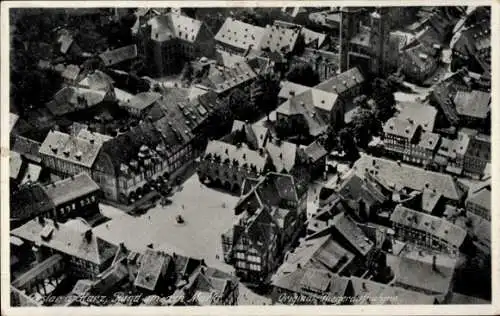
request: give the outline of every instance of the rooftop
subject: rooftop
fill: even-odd
[[[459,115],[462,115],[475,118],[486,119],[490,111],[491,93],[489,93],[477,90],[470,91],[472,92],[464,91],[458,91],[455,96],[453,101],[456,107],[456,110]]]
[[[102,144],[83,139],[57,131],[52,131],[51,130],[40,147],[39,151],[41,155],[46,155],[70,162],[88,168],[92,166],[100,151]]]
[[[159,251],[154,251],[153,249],[147,248],[141,257],[141,262],[136,279],[135,280],[134,285],[142,288],[147,290],[154,291],[161,273],[162,273],[162,269],[166,268],[170,261],[170,257],[164,253]]]
[[[391,222],[399,224],[433,235],[440,239],[445,240],[450,244],[458,248],[462,245],[467,235],[466,231],[458,226],[444,219],[410,209],[398,204],[391,215]]]
[[[117,246],[101,239],[93,234],[90,226],[85,225],[85,231],[77,230],[67,223],[55,226],[53,221],[46,218],[43,224],[36,220],[32,220],[22,226],[11,231],[12,235],[44,246],[55,250],[99,265],[104,263],[113,258],[118,248]]]
[[[133,97],[130,101],[130,102],[124,104],[125,107],[128,107],[133,108],[138,110],[142,110],[153,104],[155,102],[163,96],[159,93],[153,92],[141,92]]]
[[[56,93],[51,101],[46,104],[47,107],[53,115],[60,116],[89,108],[99,104],[106,98],[106,92],[101,90],[92,90],[84,88],[70,87],[65,87]]]
[[[213,140],[208,143],[204,156],[209,155],[214,158],[214,154],[220,156],[220,162],[224,164],[227,159],[230,164],[237,160],[239,166],[244,166],[245,164],[249,167],[254,164],[257,172],[262,172],[266,164],[268,157],[267,153],[261,154],[257,151],[252,150],[244,145],[240,146],[240,147],[217,140]]]
[[[352,68],[350,69],[315,86],[316,89],[322,90],[326,92],[330,92],[335,93],[341,95],[350,89],[360,84],[364,83],[364,77],[358,68]]]
[[[53,183],[44,187],[44,189],[56,207],[63,204],[74,200],[89,194],[96,192],[100,189],[98,185],[92,180],[88,174],[84,173],[80,173],[72,177],[61,180]]]
[[[234,19],[228,16],[224,23],[215,36],[215,40],[217,41],[237,48],[246,50],[247,48],[259,49],[261,43],[266,34],[266,29],[261,27],[242,22]]]
[[[437,114],[437,109],[432,106],[418,103],[414,102],[398,102],[399,113],[397,115],[398,118],[405,120],[411,119],[415,121],[415,123],[421,126],[424,131],[432,132],[434,129],[434,125],[436,120]]]
[[[263,50],[268,50],[272,52],[291,52],[295,47],[296,42],[298,37],[300,33],[300,29],[297,28],[293,29],[279,26],[279,25],[267,26],[259,47]]]
[[[35,185],[24,187],[11,196],[10,203],[10,219],[21,221],[34,218],[39,215],[52,210],[54,206],[51,199],[41,185],[35,184]]]
[[[345,215],[345,213],[338,213],[333,219],[331,223],[336,229],[340,234],[342,234],[349,244],[359,253],[364,257],[374,247],[374,243],[369,239],[366,236],[361,229],[357,226],[355,222]]]
[[[151,27],[151,39],[160,42],[167,41],[173,39],[178,39],[192,43],[205,40],[210,37],[212,37],[212,34],[203,22],[189,17],[187,16],[175,13],[170,13],[163,15],[154,17],[147,22]]]
[[[385,182],[390,187],[397,188],[407,188],[419,191],[423,191],[425,188],[433,190],[442,194],[445,198],[453,200],[459,200],[464,194],[452,176],[438,172],[430,171],[417,167],[383,158],[379,158],[368,155],[363,155],[359,160],[355,162],[354,167],[356,173],[363,178],[368,171],[372,170],[377,177]]]
[[[412,119],[406,119],[406,120],[396,117],[392,117],[384,124],[383,129],[384,133],[391,135],[394,135],[405,138],[411,141],[414,137],[416,132],[417,132],[418,126]]]
[[[278,96],[280,98],[289,99],[296,95],[298,95],[306,91],[307,90],[311,89],[310,87],[288,81],[281,81],[280,85],[281,89]]]
[[[134,44],[119,48],[109,51],[104,52],[99,55],[100,59],[103,61],[105,66],[112,66],[122,62],[136,58],[138,55],[137,46]]]

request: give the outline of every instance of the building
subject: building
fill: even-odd
[[[39,216],[56,219],[55,207],[51,199],[42,186],[38,184],[34,184],[34,185],[22,187],[10,196],[10,223],[11,229],[18,227],[31,220]]]
[[[50,131],[41,145],[39,151],[42,161],[42,165],[47,168],[52,172],[63,177],[75,175],[83,172],[92,175],[92,168],[102,147],[102,144],[93,140],[87,140],[57,131]]]
[[[106,51],[100,54],[99,57],[105,67],[109,67],[113,66],[116,67],[121,64],[125,62],[130,61],[138,57],[138,51],[137,46],[134,44],[115,49]]]
[[[421,126],[423,131],[434,132],[435,125],[437,117],[437,109],[431,105],[414,102],[398,102],[397,106],[398,110],[396,117],[405,120],[411,119],[414,120],[416,124]]]
[[[306,47],[302,54],[292,56],[292,63],[297,64],[306,64],[311,66],[314,71],[318,73],[320,81],[323,81],[329,79],[337,74],[339,69],[339,57],[337,53],[330,52],[325,50]]]
[[[489,124],[490,119],[491,93],[478,90],[472,90],[470,91],[458,91],[453,98],[453,104],[463,126],[482,128],[484,125]]]
[[[236,20],[229,16],[217,33],[214,38],[216,42],[216,49],[219,50],[224,51],[243,56],[245,56],[252,50],[259,50],[263,39],[266,34],[266,29],[262,27],[256,26]]]
[[[451,40],[450,45],[452,52],[452,61],[458,65],[466,65],[471,70],[477,72],[489,74],[491,73],[491,30],[490,21],[491,17],[481,19],[475,24],[468,26],[462,26],[462,28],[456,32]]]
[[[48,217],[59,222],[64,222],[68,219],[78,217],[87,218],[99,213],[98,203],[100,196],[100,188],[91,178],[87,173],[81,173],[65,179],[57,181],[44,187],[44,190],[51,201],[55,211],[54,215]]]
[[[146,113],[150,110],[153,105],[158,99],[162,98],[162,94],[155,92],[141,92],[130,99],[126,102],[121,104],[121,107],[131,114],[133,117],[144,118]]]
[[[466,152],[464,156],[464,174],[471,177],[476,178],[481,178],[484,172],[486,165],[491,162],[491,136],[484,134],[478,134],[471,137]]]
[[[406,304],[415,305],[430,305],[438,303],[436,297],[411,290],[406,289],[402,287],[385,284],[362,278],[352,276],[349,278],[353,293],[352,298],[353,296],[352,304],[359,305],[370,305],[393,304],[398,304],[402,305]]]
[[[164,76],[180,72],[183,66],[185,61],[193,60],[202,57],[212,57],[215,52],[215,47],[214,36],[207,26],[202,22],[183,15],[172,13],[168,13],[165,15],[155,16],[148,21],[146,26],[141,26],[141,33],[142,39],[146,48],[146,57],[151,65],[151,72],[156,76]]]
[[[358,67],[366,73],[371,73],[375,75],[380,75],[385,73],[390,69],[389,63],[391,51],[389,43],[389,21],[387,8],[380,8],[369,14],[370,26],[365,26],[361,25],[360,21],[364,13],[362,9],[353,7],[340,7],[340,34],[339,38],[340,44],[340,71],[343,72],[354,67]]]
[[[394,275],[393,286],[435,297],[438,303],[442,303],[446,301],[451,294],[455,280],[455,266],[450,266],[446,264],[441,264],[435,256],[432,263],[426,262],[413,258],[396,256],[387,254],[387,263]]]
[[[234,91],[239,90],[250,97],[250,85],[257,79],[258,75],[247,62],[243,61],[244,62],[237,62],[231,67],[226,67],[222,69],[212,68],[208,76],[205,78],[198,84],[196,86],[206,90],[214,91],[219,97],[226,97]]]
[[[52,115],[57,117],[69,115],[80,115],[83,113],[94,113],[105,106],[107,104],[111,104],[114,100],[114,94],[113,90],[94,90],[78,87],[70,86],[72,87],[65,87],[55,94],[52,100],[45,105]]]
[[[365,83],[365,78],[361,71],[355,67],[342,72],[336,76],[322,82],[313,88],[327,92],[334,93],[338,95],[346,105],[351,102],[354,98],[358,96],[362,93],[362,89]]]
[[[432,47],[422,43],[416,45],[403,50],[401,60],[402,72],[407,80],[410,81],[421,84],[436,72],[439,60],[436,54],[437,50]]]
[[[117,246],[101,239],[93,234],[92,229],[84,220],[80,219],[71,220],[63,224],[57,222],[49,219],[34,219],[19,227],[11,231],[11,235],[15,236],[32,245],[38,262],[42,262],[46,259],[55,254],[61,255],[66,264],[69,269],[68,272],[78,278],[84,278],[95,279],[102,272],[108,268],[111,264],[118,248]]]
[[[441,194],[446,202],[453,205],[460,205],[465,197],[466,188],[450,175],[432,171],[387,159],[365,155],[356,161],[353,167],[355,173],[364,179],[370,174],[385,188],[397,194],[400,200],[410,196],[412,191],[421,192],[425,189],[429,189]]]
[[[445,219],[437,217],[410,209],[401,205],[397,205],[392,214],[390,219],[394,230],[396,238],[404,241],[418,244],[427,248],[439,251],[443,251],[453,255],[458,255],[461,248],[466,240],[467,235],[466,231],[450,222]]]
[[[235,208],[235,214],[239,216],[237,221],[233,227],[221,236],[225,261],[232,263],[235,267],[237,275],[247,282],[268,282],[270,273],[274,271],[284,253],[297,238],[306,217],[307,188],[296,183],[293,176],[275,173],[269,173],[257,181],[250,180],[249,189],[239,200]]]
[[[466,211],[473,213],[491,222],[491,186],[490,179],[484,183],[480,185],[476,188],[472,188],[469,192],[466,200],[465,207]]]
[[[307,28],[302,25],[292,23],[278,20],[276,20],[272,23],[276,26],[293,29],[299,29],[300,34],[303,38],[305,46],[308,48],[316,49],[320,49],[328,45],[328,39],[326,34],[314,31]]]
[[[280,84],[281,89],[278,95],[279,100],[280,104],[285,102],[285,101],[310,89],[312,88],[307,86],[306,86],[289,81],[281,81]]]
[[[342,305],[347,303],[346,297],[350,297],[352,288],[348,278],[339,276],[324,270],[310,267],[304,267],[298,266],[293,271],[279,275],[276,275],[273,281],[273,291],[271,295],[274,304],[298,305]]]
[[[343,125],[344,107],[342,102],[337,93],[333,92],[327,92],[320,89],[313,88],[294,96],[283,103],[277,108],[276,112],[277,132],[284,137],[302,137],[306,139],[315,139],[320,135],[326,132],[329,126],[333,126],[338,129]]]

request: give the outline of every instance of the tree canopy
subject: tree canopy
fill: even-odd
[[[285,78],[289,81],[311,87],[316,85],[320,82],[320,78],[318,73],[313,69],[311,65],[307,64],[297,64],[292,66],[290,70],[286,73]]]

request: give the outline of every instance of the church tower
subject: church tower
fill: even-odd
[[[370,40],[373,51],[371,67],[371,72],[376,75],[381,75],[389,70],[390,60],[389,62],[390,54],[390,45],[389,41],[390,37],[390,28],[389,23],[388,8],[379,8],[374,12],[372,12],[370,16],[371,40]]]
[[[349,51],[349,43],[353,36],[359,33],[360,23],[359,16],[362,9],[358,7],[340,7],[340,32],[339,36],[340,50],[340,72],[343,72],[349,69],[348,61]]]

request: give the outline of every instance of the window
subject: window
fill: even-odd
[[[243,259],[244,261],[245,257],[244,253],[240,252],[237,252],[236,254],[236,258],[239,259]]]
[[[237,261],[236,263],[236,267],[238,268],[242,268],[245,269],[246,267],[246,265],[244,261]]]
[[[250,264],[250,270],[257,271],[261,271],[261,269],[260,265],[254,264]]]

